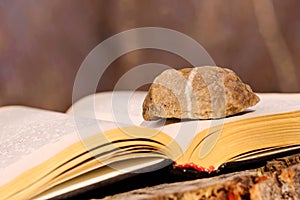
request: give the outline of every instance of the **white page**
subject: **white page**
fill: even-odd
[[[48,111],[26,107],[18,106],[9,106],[0,108],[0,150],[0,186],[3,185],[24,172],[42,163],[59,152],[72,144],[76,143],[84,138],[116,127],[113,123],[91,119],[74,119],[74,116]],[[105,137],[102,141],[105,142]],[[98,128],[100,125],[101,129]]]
[[[142,103],[146,93],[140,91],[136,92],[130,91],[118,91],[114,92],[104,92],[90,95],[83,98],[76,102],[67,112],[69,114],[90,118],[96,118],[101,120],[105,120],[114,122],[118,122],[126,124],[140,125],[144,120],[142,116]]]

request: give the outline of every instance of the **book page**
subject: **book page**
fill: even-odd
[[[90,146],[88,140],[83,140],[92,136],[96,136],[93,141],[97,141],[96,146],[107,150],[119,148],[110,141],[116,139],[113,135],[108,136],[107,131],[118,128],[128,126],[102,120],[87,118],[80,118],[74,115],[70,115],[38,109],[20,106],[8,106],[0,108],[0,149],[0,184],[1,194],[10,196],[16,194],[17,190],[22,190],[28,186],[37,189],[40,185],[32,186],[37,182],[49,178],[54,181],[49,174],[54,174],[67,164],[79,155],[89,151],[89,156],[99,156],[102,152],[98,152],[94,145]],[[61,183],[62,187],[55,191],[55,194],[61,194],[105,180],[121,174],[125,174],[137,170],[145,171],[147,167],[151,166],[156,167],[167,158],[153,154],[138,154],[133,157],[124,153],[120,151],[117,157],[99,161],[99,165],[95,165],[91,169],[87,168],[72,177],[66,177],[60,181],[67,181]],[[35,167],[42,164],[63,151],[75,143],[83,146],[84,150],[80,147],[77,153],[76,147],[69,157],[54,157],[60,160],[43,165],[37,171]],[[100,170],[96,177],[90,179],[83,174],[102,166],[106,163],[108,167],[111,168],[110,172]],[[25,174],[25,180],[28,178],[24,187],[16,178],[30,170],[30,174]],[[123,159],[122,165],[116,165],[115,163]],[[8,183],[9,194],[5,189]],[[107,147],[108,142],[113,145]],[[72,184],[76,179],[76,185]],[[20,180],[23,184],[24,179]],[[134,159],[129,161],[127,159]],[[116,133],[115,131],[110,133]]]
[[[258,93],[259,99],[260,97],[260,102],[256,105],[248,109],[249,111],[253,111],[255,112],[250,112],[245,114],[240,117],[243,118],[247,118],[266,115],[276,114],[295,111],[300,110],[300,93]]]
[[[0,150],[0,186],[8,182],[22,173],[42,163],[70,145],[81,140],[83,135],[78,132],[87,132],[86,137],[104,131],[115,128],[114,124],[106,122],[100,122],[91,119],[76,119],[72,116],[60,113],[26,107],[18,106],[8,106],[0,108]],[[101,124],[101,130],[97,127]]]
[[[164,132],[170,135],[174,138],[184,151],[187,149],[190,143],[195,136],[202,131],[207,129],[207,135],[203,135],[203,138],[212,133],[218,132],[220,133],[222,130],[223,124],[240,120],[245,119],[262,116],[282,113],[295,111],[300,110],[300,94],[280,94],[262,93],[257,95],[260,97],[260,102],[254,106],[249,108],[242,112],[233,116],[230,116],[225,118],[213,120],[183,120],[179,123],[172,123],[160,128],[162,132]],[[217,141],[219,134],[214,134],[215,136],[210,139]]]
[[[50,189],[35,197],[37,199],[48,199],[67,193],[80,189],[84,187],[102,182],[114,178],[114,182],[120,180],[126,178],[121,175],[128,174],[124,176],[130,177],[135,175],[135,174],[153,171],[160,169],[166,165],[165,160],[161,159],[154,158],[148,157],[150,158],[144,158],[140,159],[130,160],[130,162],[120,162],[114,163],[114,167],[109,167],[105,166],[94,170],[83,175],[77,177],[67,182],[58,185]],[[121,170],[113,170],[115,169],[123,169]],[[134,172],[129,174],[126,172]]]
[[[145,126],[155,128],[166,133],[176,140],[183,150],[187,148],[194,136],[205,129],[210,129],[209,133],[222,130],[222,125],[225,123],[243,119],[286,112],[291,112],[296,110],[300,110],[300,94],[274,93],[261,93],[257,94],[260,98],[260,102],[256,105],[247,109],[244,111],[236,115],[221,119],[213,120],[180,120],[176,122],[165,121],[164,119],[150,122],[144,120],[142,116],[142,105],[147,92],[119,91],[114,91],[112,92],[106,92],[88,96],[75,103],[68,111],[69,114],[81,115],[85,117],[95,117],[99,119],[113,121],[116,123],[122,123],[139,126]]]
[[[4,107],[0,109],[0,124],[1,128],[0,133],[0,150],[1,148],[0,157],[0,185],[4,184],[23,172],[41,163],[61,150],[74,142],[78,141],[78,138],[74,134],[74,127],[71,125],[70,118],[62,114],[50,112],[46,114],[41,110],[15,106],[8,107]]]
[[[87,96],[81,99],[71,106],[66,113],[69,114],[89,118],[96,118],[100,120],[115,122],[119,122],[125,124],[131,125],[135,125],[139,126],[144,120],[142,116],[142,107],[143,99],[145,98],[146,92],[138,91],[137,92],[131,91],[115,91],[113,92],[103,92]]]

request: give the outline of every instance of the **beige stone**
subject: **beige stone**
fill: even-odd
[[[232,70],[214,66],[200,66],[202,67],[186,68],[180,70],[170,69],[166,70],[156,77],[148,92],[143,104],[143,116],[145,120],[154,120],[158,118],[198,119],[216,119],[236,114],[254,105],[259,102],[259,98],[252,90],[249,85],[245,84],[241,80]]]

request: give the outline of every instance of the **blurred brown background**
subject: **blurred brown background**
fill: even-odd
[[[108,1],[100,0],[41,0],[0,0],[0,105],[20,104],[61,111],[65,111],[72,103],[72,89],[77,70],[88,53],[99,43],[113,35],[129,29],[148,26],[169,28],[183,33],[193,38],[203,45],[218,65],[233,69],[237,74],[257,92],[300,92],[300,37],[300,0],[294,0],[188,0],[112,0]],[[177,55],[156,50],[141,50],[131,52],[119,58],[111,64],[101,80],[97,91],[111,90],[119,78],[125,72],[135,66],[145,63],[153,62],[165,64],[177,68],[185,67],[189,64]]]

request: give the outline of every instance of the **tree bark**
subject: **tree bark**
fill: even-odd
[[[133,199],[137,200],[152,199],[158,200],[163,199],[185,200],[192,199],[251,199],[259,200],[272,199],[300,199],[300,154],[296,154],[291,156],[280,158],[270,161],[264,166],[257,169],[231,173],[209,178],[205,178],[191,181],[179,182],[175,183],[158,185],[153,187],[149,187],[128,192],[106,197],[105,200],[112,199],[122,199],[127,200]]]

